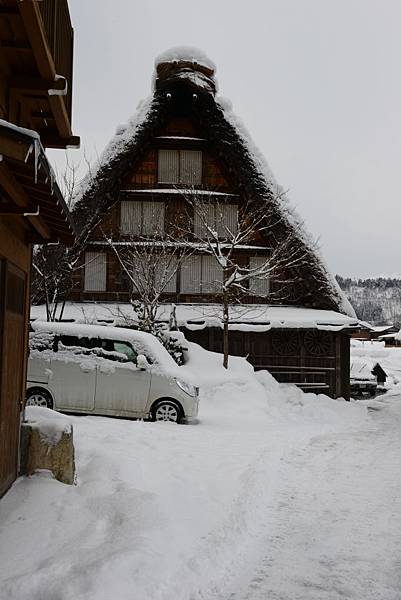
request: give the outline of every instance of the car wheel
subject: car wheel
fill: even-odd
[[[45,390],[41,388],[30,388],[27,392],[26,402],[26,406],[37,406],[46,407],[52,409],[53,407],[53,401],[51,395]]]
[[[152,407],[151,414],[153,421],[169,421],[179,423],[181,422],[183,415],[181,407],[173,401],[163,400],[158,402]]]

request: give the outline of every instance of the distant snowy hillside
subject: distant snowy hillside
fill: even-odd
[[[345,293],[356,311],[358,318],[365,320],[375,325],[386,324],[397,324],[401,325],[401,276],[398,278],[389,278],[381,277],[366,279],[359,279],[343,278],[337,275],[336,278],[341,288]]]

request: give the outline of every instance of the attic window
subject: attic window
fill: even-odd
[[[180,150],[160,149],[158,153],[158,182],[168,184],[177,184],[200,185],[202,182],[202,151],[194,150]]]
[[[234,204],[215,204],[203,202],[199,202],[198,206],[194,212],[194,233],[197,238],[207,238],[212,236],[208,232],[207,225],[211,230],[215,231],[220,239],[230,238],[232,234],[236,235],[238,228],[238,205]]]

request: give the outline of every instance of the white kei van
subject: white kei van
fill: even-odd
[[[128,417],[179,422],[196,418],[198,411],[199,389],[180,375],[180,369],[156,337],[147,333],[115,327],[34,321],[31,325],[27,383],[27,405],[39,405],[66,412]]]

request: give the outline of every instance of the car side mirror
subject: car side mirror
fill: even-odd
[[[149,369],[149,363],[145,355],[141,354],[140,353],[137,357],[136,364],[139,369],[145,371]]]

